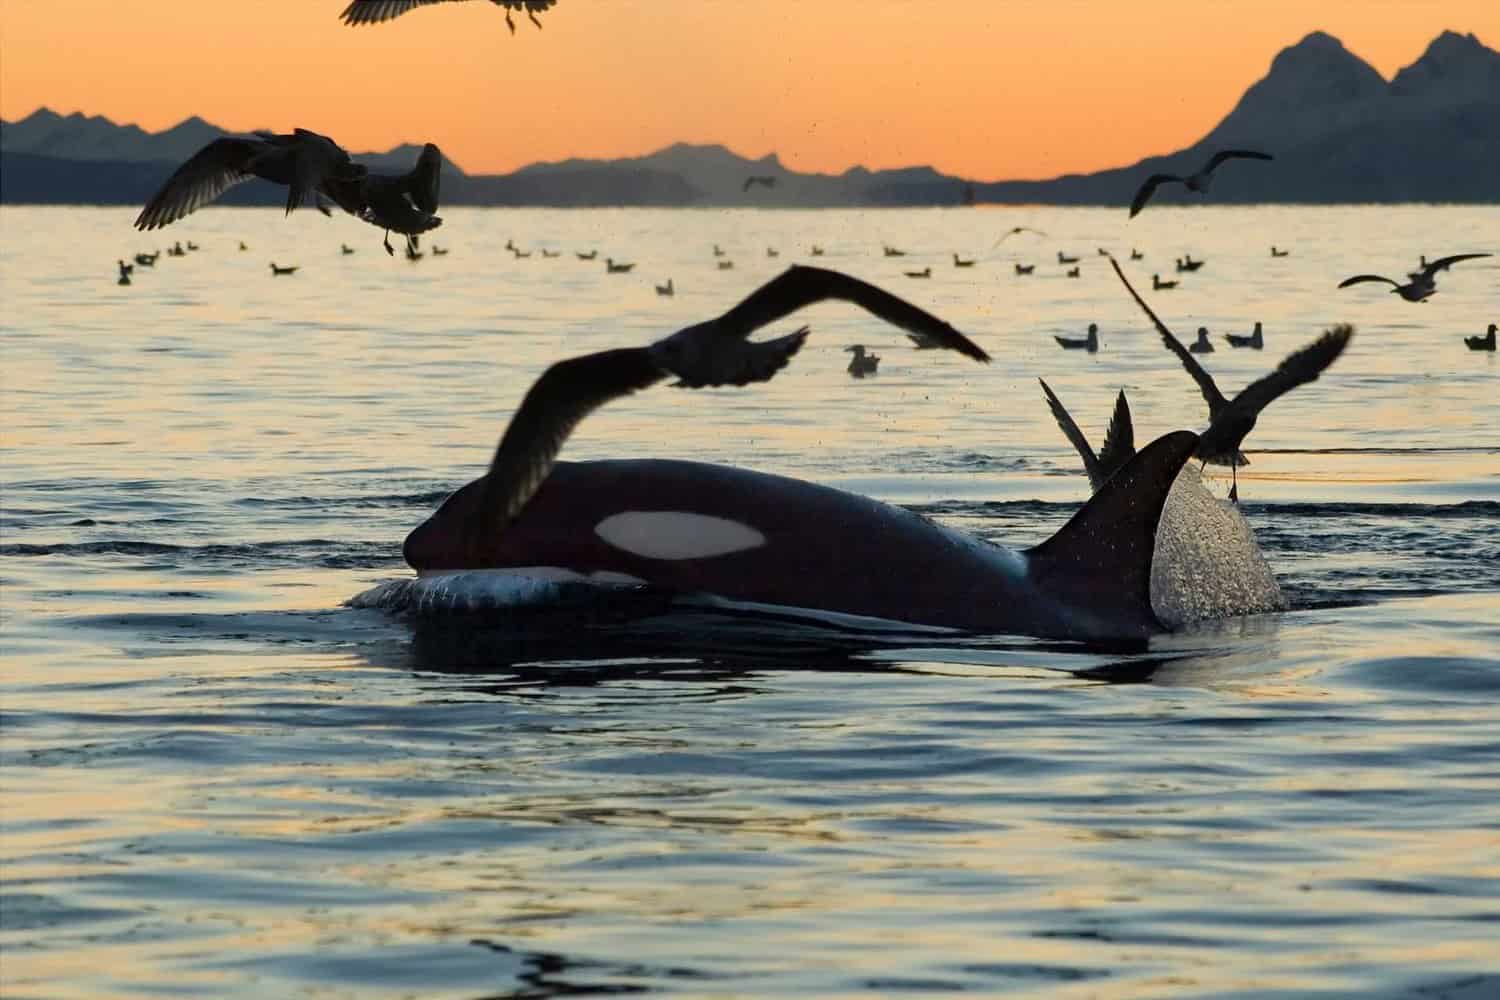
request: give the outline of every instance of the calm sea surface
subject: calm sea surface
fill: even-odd
[[[1418,207],[1151,209],[1129,224],[1122,209],[806,212],[450,210],[436,240],[448,257],[387,258],[375,229],[309,212],[209,209],[161,233],[135,234],[130,209],[6,208],[0,215],[0,948],[0,991],[7,997],[539,997],[649,991],[691,996],[1347,997],[1500,997],[1500,363],[1461,342],[1500,319],[1500,259],[1459,264],[1427,305],[1335,282],[1360,270],[1402,275],[1419,255],[1500,250],[1500,209]],[[1128,655],[1010,637],[869,636],[678,611],[629,620],[553,609],[481,621],[406,619],[342,604],[370,586],[406,575],[399,542],[452,489],[480,473],[511,410],[546,364],[578,353],[643,343],[725,309],[817,242],[825,264],[883,284],[944,316],[995,355],[992,367],[909,349],[900,334],[839,303],[807,311],[815,335],[788,371],[753,391],[654,390],[617,403],[582,425],[564,457],[676,457],[726,462],[857,490],[1019,547],[1047,538],[1088,494],[1078,461],[1045,409],[1035,378],[1044,376],[1097,442],[1119,388],[1129,391],[1140,441],[1205,422],[1204,403],[1095,251],[1142,249],[1141,285],[1186,251],[1209,262],[1174,291],[1147,295],[1178,334],[1266,331],[1264,352],[1219,350],[1205,362],[1231,394],[1338,320],[1360,331],[1325,378],[1275,403],[1249,441],[1243,505],[1293,610],[1164,637]],[[203,247],[115,285],[115,259],[182,239]],[[856,383],[843,372],[853,342],[882,355],[879,378]],[[1100,353],[1061,352],[1051,336],[1101,327]],[[1081,255],[1082,278],[1065,279],[1057,251]],[[634,274],[605,275],[603,257],[637,261]],[[715,242],[737,266],[716,269]]]

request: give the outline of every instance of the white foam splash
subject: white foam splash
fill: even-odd
[[[373,608],[394,612],[427,613],[498,610],[559,605],[583,592],[616,589],[637,589],[637,584],[625,579],[587,578],[574,573],[570,577],[499,570],[477,570],[429,575],[387,581],[354,596],[347,602],[350,607]]]
[[[1162,623],[1172,628],[1207,620],[1229,618],[1285,609],[1286,603],[1274,576],[1255,541],[1251,527],[1235,505],[1215,498],[1202,484],[1198,464],[1190,461],[1180,472],[1168,496],[1158,529],[1151,575],[1150,597],[1153,609]]]

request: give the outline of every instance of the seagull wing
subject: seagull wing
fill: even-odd
[[[1345,288],[1359,283],[1374,282],[1384,282],[1390,284],[1395,287],[1401,287],[1400,283],[1386,277],[1372,274],[1362,274],[1347,278],[1339,283],[1338,288]]]
[[[1120,390],[1115,407],[1098,459],[1100,482],[1095,485],[1096,489],[1111,477],[1136,454],[1132,417],[1124,391]]]
[[[907,332],[928,335],[940,345],[981,362],[989,362],[989,355],[949,324],[896,296],[865,282],[839,272],[818,268],[796,265],[757,290],[714,322],[721,333],[743,339],[758,329],[816,302],[832,299],[848,301]]]
[[[1423,270],[1420,277],[1425,282],[1430,282],[1438,271],[1447,269],[1453,264],[1465,260],[1488,257],[1492,255],[1487,253],[1470,253],[1449,256],[1430,262]]]
[[[1082,458],[1085,470],[1092,488],[1097,489],[1102,483],[1098,459],[1083,433],[1066,409],[1044,380],[1038,378],[1049,407],[1060,429]]]
[[[1275,159],[1272,155],[1252,150],[1222,150],[1213,155],[1204,169],[1204,173],[1211,173],[1226,160],[1234,158],[1244,158],[1268,161]]]
[[[698,338],[697,350],[690,349],[685,356],[694,359],[684,363],[682,334],[671,336],[651,348],[656,364],[680,377],[673,385],[680,388],[698,388],[730,385],[739,386],[768,381],[787,364],[803,345],[811,329],[805,325],[788,335],[761,342],[750,341],[729,337],[708,324],[692,328],[684,336]]]
[[[1133,217],[1140,212],[1152,196],[1159,185],[1166,182],[1182,182],[1182,178],[1174,175],[1162,174],[1154,174],[1147,178],[1138,190],[1131,204],[1129,216]]]
[[[264,142],[250,139],[222,138],[212,141],[178,168],[147,203],[134,223],[138,230],[150,230],[163,227],[213,201],[229,188],[254,177],[248,168],[250,161],[266,148]]]
[[[1345,324],[1333,327],[1311,344],[1286,357],[1272,373],[1254,382],[1238,394],[1232,403],[1235,407],[1256,414],[1268,404],[1293,388],[1315,380],[1343,352],[1354,332],[1353,326]]]
[[[521,511],[550,472],[559,451],[580,421],[598,408],[618,398],[653,385],[666,375],[652,359],[650,348],[631,348],[605,351],[559,362],[547,369],[526,394],[507,427],[491,461],[481,511],[502,527]]]
[[[344,23],[348,25],[357,25],[379,23],[395,18],[417,8],[443,2],[458,2],[458,0],[352,0],[341,16]]]
[[[1111,265],[1131,296],[1149,317],[1162,338],[1164,343],[1179,359],[1189,374],[1198,385],[1203,396],[1208,405],[1211,418],[1229,404],[1211,377],[1136,292],[1124,275],[1117,262],[1110,256]]]
[[[336,174],[341,166],[348,167],[348,154],[332,140],[324,136],[300,128],[295,130],[292,154],[292,172],[286,207],[287,215],[316,196],[316,192],[325,186],[325,182]]]
[[[406,189],[417,208],[430,215],[434,214],[438,211],[441,175],[443,161],[440,149],[435,144],[427,143],[419,157],[417,163],[405,179]]]

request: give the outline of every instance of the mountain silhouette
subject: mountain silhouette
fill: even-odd
[[[1317,30],[1274,56],[1268,71],[1202,139],[1185,149],[1119,168],[1036,181],[979,182],[948,175],[926,166],[874,171],[857,166],[837,175],[797,172],[786,167],[775,153],[757,159],[740,156],[722,145],[678,143],[641,157],[534,163],[507,175],[469,175],[445,160],[443,187],[444,204],[590,206],[602,205],[832,207],[1006,203],[1124,205],[1149,173],[1190,173],[1219,148],[1256,148],[1275,154],[1275,164],[1259,170],[1226,170],[1215,180],[1211,202],[1500,202],[1500,55],[1471,34],[1443,31],[1417,60],[1388,81],[1331,35]],[[62,115],[43,108],[15,123],[0,122],[0,202],[134,204],[148,196],[180,163],[225,130],[194,116],[158,134],[78,113]],[[381,153],[354,154],[376,171],[405,171],[421,147],[409,143]],[[234,188],[223,201],[230,204],[274,204],[285,195],[257,182]],[[1153,204],[1201,203],[1200,198],[1168,185],[1153,198]],[[745,189],[746,176],[775,177],[776,184]]]

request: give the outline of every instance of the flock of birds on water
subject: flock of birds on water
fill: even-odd
[[[818,300],[848,300],[904,330],[916,349],[951,349],[983,363],[991,360],[984,351],[945,322],[898,297],[858,279],[822,267],[794,265],[724,315],[684,329],[645,348],[601,352],[553,365],[530,389],[506,431],[491,467],[490,484],[503,520],[515,515],[545,478],[565,440],[582,417],[606,403],[672,376],[679,387],[746,385],[769,380],[791,360],[806,339],[808,327],[769,341],[749,341],[752,332]],[[176,170],[146,204],[134,224],[144,232],[165,227],[213,201],[232,186],[256,177],[287,187],[286,214],[309,203],[328,216],[332,206],[384,231],[383,248],[392,255],[391,232],[404,236],[407,259],[420,259],[419,238],[443,224],[438,214],[442,155],[436,144],[426,144],[412,169],[402,174],[380,174],[357,162],[330,137],[299,128],[290,133],[214,139]],[[1136,291],[1112,254],[1100,248],[1120,281],[1197,386],[1209,411],[1195,454],[1203,463],[1228,466],[1234,476],[1229,499],[1238,501],[1237,468],[1250,463],[1241,448],[1263,409],[1286,392],[1317,379],[1346,349],[1355,330],[1339,324],[1287,357],[1270,373],[1229,398],[1196,357],[1216,350],[1205,327],[1185,346]],[[1121,390],[1102,447],[1096,452],[1051,387],[1042,381],[1043,394],[1059,426],[1080,455],[1095,490],[1136,453],[1128,400]],[[1339,289],[1380,282],[1406,302],[1423,303],[1437,291],[1436,277],[1461,262],[1487,257],[1489,253],[1459,253],[1420,262],[1402,281],[1378,274],[1356,274],[1338,283]],[[1142,212],[1161,185],[1180,184],[1199,195],[1208,191],[1215,172],[1230,160],[1273,161],[1271,154],[1245,148],[1217,151],[1199,171],[1185,176],[1160,173],[1146,177],[1129,204],[1130,219]],[[444,0],[353,0],[342,14],[349,25],[375,24]],[[505,10],[507,26],[515,32],[511,12],[524,12],[533,23],[558,0],[489,0]],[[881,359],[857,343],[850,346],[849,376],[862,378],[876,374]],[[1098,325],[1090,324],[1084,338],[1055,337],[1062,350],[1099,350]],[[1250,333],[1224,337],[1232,348],[1263,349],[1264,332],[1258,321]],[[134,264],[119,260],[120,284],[129,284],[134,266],[154,267],[158,253],[136,254]],[[1496,351],[1496,324],[1485,335],[1464,338],[1471,350]],[[1058,250],[1057,263],[1072,279],[1080,276],[1080,257]],[[1206,263],[1187,255],[1174,261],[1178,276],[1195,273]],[[636,264],[605,258],[606,274],[628,274]],[[721,246],[712,246],[717,269],[731,271],[735,265]],[[775,176],[749,176],[741,189],[776,186]],[[1023,234],[1048,235],[1029,226],[1014,226],[995,243]],[[1169,291],[1179,284],[1152,273],[1152,290]],[[199,248],[191,241],[168,248],[168,256],[182,256]],[[932,277],[931,265],[902,273],[912,280]],[[954,268],[973,268],[976,260],[953,253]],[[888,244],[881,249],[885,258],[906,257],[906,251]],[[1038,265],[1016,262],[1016,277],[1032,275]],[[511,240],[505,246],[518,260],[532,256]],[[272,264],[272,276],[292,275],[298,267]],[[676,293],[670,277],[654,289],[665,297]],[[573,251],[580,261],[596,261],[598,250]],[[1292,250],[1272,245],[1271,257],[1288,257]],[[544,258],[562,257],[562,251],[542,249]],[[824,247],[812,245],[809,256],[823,257]],[[1132,247],[1130,261],[1141,261],[1145,254]],[[779,257],[777,248],[767,247],[767,258]]]

